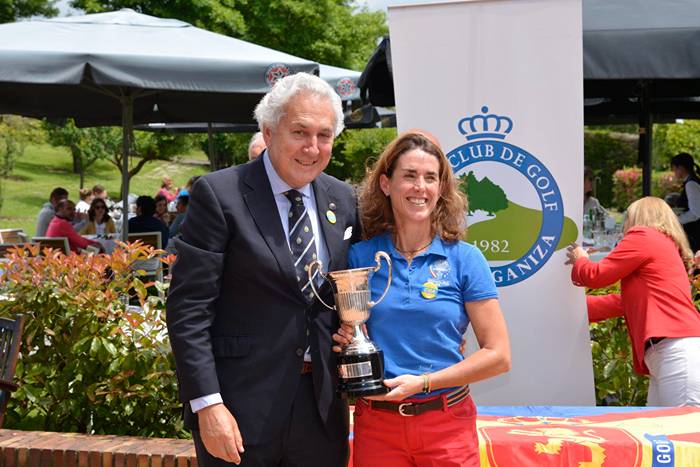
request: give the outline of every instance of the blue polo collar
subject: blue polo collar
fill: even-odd
[[[428,249],[415,257],[413,259],[428,255],[436,255],[447,259],[447,254],[445,250],[443,241],[439,235],[435,235],[431,244]],[[392,258],[398,259],[406,261],[405,257],[397,251],[389,233],[383,233],[381,239],[381,249],[389,253]]]

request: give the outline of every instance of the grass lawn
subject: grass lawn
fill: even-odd
[[[79,175],[72,173],[72,160],[68,150],[47,145],[29,145],[22,157],[18,159],[10,179],[3,181],[3,203],[0,212],[0,228],[21,228],[30,236],[34,236],[36,216],[53,188],[60,186],[69,190],[70,199],[77,202],[80,179]],[[166,175],[172,178],[176,187],[184,186],[186,182],[191,176],[205,174],[208,170],[208,161],[205,154],[197,150],[177,157],[172,161],[151,161],[131,180],[130,192],[139,195],[144,194],[154,196],[160,186],[161,178]],[[98,161],[89,168],[85,177],[85,187],[91,187],[96,184],[104,185],[113,200],[120,198],[120,174],[114,165],[106,161]]]

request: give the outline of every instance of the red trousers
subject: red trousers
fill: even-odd
[[[363,400],[358,400],[355,407],[354,418],[353,463],[354,467],[404,467],[412,466],[427,467],[480,467],[478,441],[476,430],[476,408],[470,396],[464,400],[452,406],[410,417],[403,416],[398,413],[379,409],[373,409]]]

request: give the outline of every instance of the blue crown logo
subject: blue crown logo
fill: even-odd
[[[504,139],[511,131],[513,126],[512,120],[505,116],[500,116],[492,113],[488,114],[489,110],[486,105],[481,108],[483,115],[475,115],[463,118],[459,121],[458,126],[460,133],[464,135],[468,141],[477,139],[490,138]]]

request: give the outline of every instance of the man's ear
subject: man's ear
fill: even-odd
[[[264,124],[261,133],[266,146],[269,146],[271,138],[272,138],[272,130],[269,126],[265,125]]]

